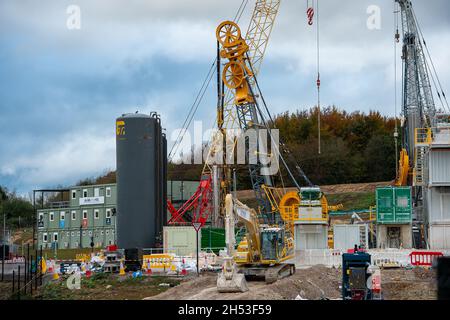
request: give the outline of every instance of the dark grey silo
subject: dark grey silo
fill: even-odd
[[[151,115],[139,114],[126,114],[116,120],[117,194],[117,234],[118,246],[123,249],[134,248],[153,248],[159,243],[159,234],[162,228],[161,222],[163,215],[164,193],[162,189],[166,179],[164,167],[167,159],[164,153],[161,124],[158,115],[152,113]]]

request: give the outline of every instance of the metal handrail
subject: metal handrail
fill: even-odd
[[[39,273],[31,277],[31,279],[24,285],[17,290],[15,290],[15,285],[14,285],[12,294],[7,298],[10,300],[12,300],[16,295],[19,301],[20,299],[20,292],[25,291],[25,293],[27,292],[26,288],[30,286],[31,290],[30,291],[31,295],[33,291],[33,281],[35,284],[35,290],[37,290],[37,287],[42,285],[42,281],[43,274],[39,272]],[[20,280],[21,279],[17,280],[20,281]],[[37,281],[40,280],[42,280],[41,281]]]

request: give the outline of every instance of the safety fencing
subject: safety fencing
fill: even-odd
[[[432,266],[434,261],[438,258],[443,256],[443,253],[434,251],[430,252],[426,251],[413,251],[415,252],[411,252],[409,256],[410,256],[411,265],[418,266]]]
[[[421,251],[406,249],[370,249],[366,251],[371,255],[372,263],[380,267],[396,267],[419,266],[431,266],[434,258],[435,259],[440,256],[450,256],[450,250],[433,251],[429,250],[421,250]],[[303,268],[320,265],[323,265],[327,267],[342,267],[342,254],[347,252],[342,250],[328,249],[310,249],[308,250],[297,250],[292,262],[295,263],[297,268]]]
[[[296,250],[294,260],[296,267],[306,267],[318,265],[323,265],[329,267],[337,267],[341,266],[342,262],[342,250],[326,249],[308,249],[306,250]]]

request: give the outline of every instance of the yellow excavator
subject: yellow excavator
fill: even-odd
[[[236,199],[231,194],[227,194],[225,200],[225,227],[227,254],[224,258],[223,268],[217,279],[217,288],[219,292],[244,292],[248,290],[245,277],[264,277],[267,283],[272,283],[281,278],[291,275],[295,273],[295,265],[286,261],[294,257],[294,242],[291,233],[286,230],[283,226],[277,225],[272,226],[265,224],[260,224],[256,211],[250,208]],[[235,227],[236,223],[245,225],[246,234],[236,249]]]

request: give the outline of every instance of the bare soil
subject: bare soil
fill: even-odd
[[[215,300],[221,299],[226,300],[230,299],[243,300],[293,300],[299,295],[304,299],[312,300],[327,299],[341,299],[341,270],[322,266],[317,266],[309,269],[298,269],[295,275],[278,281],[272,284],[267,285],[263,282],[255,281],[248,282],[249,291],[244,293],[219,293],[216,289],[217,274],[206,274],[194,279],[183,282],[179,285],[160,294],[145,299],[156,299],[177,300],[181,299],[194,300]],[[431,300],[436,299],[435,271],[423,269],[408,270],[404,269],[383,269],[382,274],[382,287],[384,299],[391,300]]]
[[[321,190],[326,194],[354,193],[357,192],[375,192],[377,186],[383,186],[392,185],[393,181],[389,181],[385,182],[362,183],[348,184],[328,185],[320,186]],[[250,199],[254,198],[254,190],[242,190],[237,192],[237,197],[242,200]],[[295,191],[297,188],[286,188],[286,191]]]

